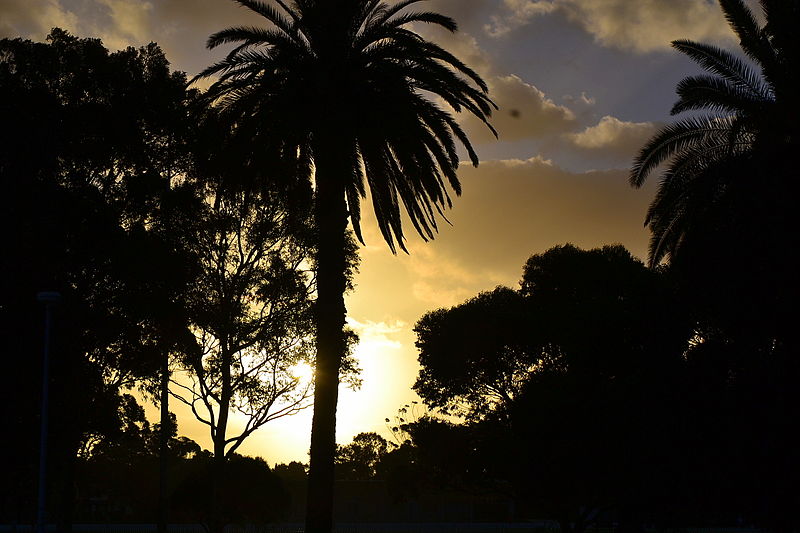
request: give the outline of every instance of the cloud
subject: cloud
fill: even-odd
[[[78,27],[78,16],[73,12],[64,8],[59,0],[4,0],[0,5],[0,38],[12,38],[17,37],[41,39],[55,26],[71,29]]]
[[[438,252],[431,245],[417,248],[409,257],[406,265],[410,272],[412,281],[412,294],[419,301],[432,306],[453,306],[469,297],[485,278],[482,271],[478,271],[467,268],[452,256]]]
[[[359,336],[359,346],[363,349],[368,348],[371,350],[387,348],[398,349],[403,345],[393,337],[405,331],[407,325],[404,321],[397,319],[390,322],[367,320],[363,322],[359,321],[352,317],[347,317],[347,323]]]
[[[568,94],[563,96],[562,99],[567,102],[574,105],[576,104],[580,106],[587,107],[592,107],[596,105],[596,100],[594,97],[588,96],[584,90],[578,97]]]
[[[496,10],[497,6],[497,0],[468,0],[468,4],[463,0],[429,0],[421,9],[437,12],[452,17],[457,21],[460,32],[463,32],[475,34],[481,30],[486,20],[490,13]]]
[[[562,133],[574,129],[576,125],[575,115],[569,108],[556,104],[542,91],[517,75],[498,71],[493,65],[492,59],[480,46],[473,36],[465,32],[452,33],[428,26],[421,26],[415,29],[422,35],[440,45],[475,70],[486,82],[489,87],[489,95],[499,108],[491,117],[490,122],[498,132],[500,140],[511,141]],[[496,140],[490,130],[478,119],[466,112],[457,117],[471,139],[477,142],[490,142]],[[437,5],[446,8],[441,11],[448,14],[448,5],[451,10],[453,1],[438,0]],[[489,2],[481,0],[481,5],[485,5]]]
[[[569,241],[585,248],[621,242],[639,257],[645,257],[649,235],[643,223],[647,207],[654,193],[653,184],[647,183],[643,189],[636,190],[629,187],[626,169],[582,172],[571,172],[539,155],[529,158],[484,161],[477,169],[465,164],[458,170],[464,191],[447,215],[453,226],[442,224],[439,235],[432,243],[424,243],[411,235],[408,244],[411,255],[392,256],[381,241],[368,237],[370,245],[362,255],[363,263],[356,291],[348,297],[348,307],[358,313],[369,307],[373,316],[378,309],[412,324],[425,310],[457,304],[482,290],[488,290],[499,284],[514,285],[519,278],[523,264],[530,255]],[[371,209],[364,209],[364,229],[375,225]],[[380,295],[381,304],[376,306],[376,294]]]
[[[591,247],[619,242],[641,257],[646,254],[648,234],[643,225],[644,216],[653,193],[651,185],[639,190],[630,189],[627,179],[627,171],[623,169],[571,173],[539,155],[531,158],[488,161],[476,168],[465,167],[459,172],[464,192],[448,215],[454,226],[442,232],[441,241],[436,243],[437,254],[456,257],[466,270],[476,272],[494,271],[503,279],[518,275],[524,262],[531,254],[541,252],[555,245],[571,242],[582,247]]]
[[[661,125],[654,122],[632,122],[622,121],[612,116],[605,116],[595,125],[587,127],[582,132],[566,134],[565,137],[570,144],[579,149],[594,152],[602,152],[606,156],[627,158],[633,157],[649,138],[655,134]]]
[[[9,0],[0,6],[0,36],[29,38],[35,40],[40,40],[54,27],[59,27],[81,37],[89,36],[101,38],[106,46],[112,49],[120,49],[131,45],[136,46],[149,42],[152,29],[154,5],[148,1],[130,2],[126,0],[93,0],[82,3],[65,0]]]
[[[668,48],[672,40],[683,38],[704,41],[730,41],[733,36],[716,2],[708,0],[504,0],[506,12],[503,16],[494,16],[491,23],[484,28],[486,32],[494,37],[502,36],[530,22],[534,17],[556,13],[562,14],[591,34],[598,43],[604,46],[644,53]]]
[[[556,104],[535,86],[526,82],[514,74],[494,76],[488,79],[489,93],[499,108],[492,116],[490,121],[498,132],[500,140],[511,141],[529,138],[539,138],[544,136],[563,133],[575,129],[576,117],[569,108]],[[462,124],[473,139],[478,142],[495,140],[490,131],[478,119],[464,114]]]
[[[19,37],[42,40],[52,27],[60,27],[80,37],[99,37],[109,49],[116,50],[130,46],[139,47],[156,40],[177,68],[194,74],[221,57],[224,51],[204,52],[205,41],[210,34],[226,27],[242,24],[260,24],[260,17],[228,0],[161,0],[155,1],[103,0],[4,0],[0,4],[0,37]]]
[[[144,1],[138,2],[130,2],[126,0],[96,0],[97,5],[106,15],[105,20],[96,20],[94,26],[89,32],[99,36],[110,49],[122,49],[128,46],[140,46],[148,43],[151,39],[152,32],[154,7],[152,3]],[[87,29],[85,24],[83,30]]]

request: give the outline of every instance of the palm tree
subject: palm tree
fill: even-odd
[[[208,48],[235,42],[236,46],[224,59],[201,72],[198,77],[219,76],[208,94],[235,121],[242,136],[259,154],[270,154],[278,174],[290,171],[295,177],[315,183],[315,221],[318,233],[316,327],[317,350],[306,532],[328,532],[332,526],[333,470],[335,450],[335,421],[340,363],[345,352],[345,247],[348,220],[360,242],[360,203],[369,188],[378,226],[391,251],[406,250],[401,222],[401,203],[414,229],[426,240],[435,237],[438,216],[452,204],[448,189],[460,194],[456,140],[461,142],[474,166],[479,161],[466,135],[450,113],[429,97],[437,97],[455,111],[467,110],[487,124],[494,105],[480,76],[444,49],[422,38],[410,24],[432,24],[455,33],[457,26],[451,18],[429,11],[407,9],[423,0],[402,0],[391,4],[382,0],[273,0],[275,4],[252,0],[235,0],[268,21],[268,27],[231,27],[209,37]]]
[[[652,232],[649,259],[651,266],[679,255],[696,235],[727,232],[736,233],[749,221],[762,219],[768,213],[788,214],[786,200],[795,196],[787,187],[795,187],[789,163],[797,154],[800,118],[798,111],[800,52],[794,32],[800,19],[800,2],[793,0],[760,0],[766,24],[762,26],[743,0],[718,0],[750,63],[716,46],[684,40],[673,41],[672,46],[698,63],[709,74],[687,77],[677,85],[679,99],[672,109],[672,115],[688,111],[704,112],[666,126],[643,147],[633,165],[630,177],[631,186],[640,187],[663,163],[667,163],[656,196],[649,209],[645,223]]]

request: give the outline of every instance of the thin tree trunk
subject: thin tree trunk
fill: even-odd
[[[317,184],[315,214],[318,235],[317,268],[316,337],[317,349],[315,379],[314,406],[312,425],[305,533],[330,533],[333,525],[334,471],[336,415],[340,364],[345,350],[344,334],[345,314],[344,294],[345,288],[345,234],[347,217],[341,173],[337,173],[336,157],[326,157],[316,150]]]
[[[169,502],[167,492],[169,459],[168,458],[168,444],[169,436],[168,427],[170,423],[169,414],[169,356],[166,352],[163,357],[161,373],[160,394],[160,421],[159,444],[159,487],[158,510],[158,533],[167,533],[168,511]]]
[[[222,359],[221,363],[222,383],[217,424],[213,437],[214,453],[211,475],[211,533],[223,533],[225,525],[223,519],[223,511],[221,503],[221,486],[225,485],[226,467],[226,444],[227,424],[229,417],[229,411],[232,394],[231,376],[230,372],[232,356],[229,352],[227,335],[222,337],[220,345]]]
[[[210,514],[210,529],[211,533],[223,533],[225,527],[221,502],[222,489],[221,485],[224,483],[226,460],[224,453],[224,443],[222,446],[222,452],[220,456],[220,447],[215,439],[214,448],[214,456],[212,459],[210,483],[210,493],[211,497]]]

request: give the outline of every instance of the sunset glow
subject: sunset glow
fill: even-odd
[[[455,17],[461,28],[455,35],[426,28],[417,29],[471,65],[489,83],[490,95],[500,107],[492,122],[499,132],[498,141],[474,118],[459,117],[482,161],[478,169],[463,163],[459,172],[463,190],[432,243],[410,236],[407,254],[392,255],[377,229],[371,208],[365,201],[362,224],[366,245],[360,248],[361,263],[354,291],[347,295],[348,323],[361,339],[355,351],[363,382],[360,390],[340,389],[337,441],[344,443],[361,431],[375,431],[390,437],[384,423],[403,405],[419,399],[411,389],[418,371],[413,325],[426,311],[451,306],[498,285],[517,287],[526,258],[566,241],[585,248],[620,242],[639,258],[646,256],[648,234],[642,223],[656,183],[635,191],[627,185],[628,165],[642,143],[668,119],[676,81],[697,68],[669,48],[670,40],[684,36],[732,46],[734,39],[715,3],[702,0],[643,2],[627,0],[430,0],[428,8]],[[0,4],[0,37],[21,35],[39,41],[56,25],[80,36],[99,36],[110,49],[158,42],[175,68],[192,76],[223,55],[221,51],[208,52],[203,45],[209,34],[227,26],[260,22],[228,0],[176,0],[148,2],[117,0],[10,0]],[[270,423],[242,445],[241,453],[262,456],[269,462],[307,461],[311,408]],[[183,406],[175,405],[181,432],[209,448],[208,430]],[[312,379],[312,367],[300,363],[291,370],[303,382]],[[148,405],[147,413],[154,421],[158,410]]]

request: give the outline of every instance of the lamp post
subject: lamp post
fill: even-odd
[[[38,292],[37,300],[45,304],[45,328],[42,379],[42,395],[41,412],[39,472],[37,513],[36,520],[36,533],[44,533],[46,516],[46,468],[47,446],[48,416],[49,390],[49,366],[53,309],[62,298],[59,292]]]

